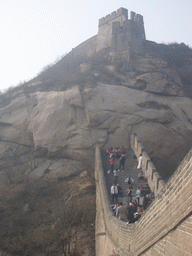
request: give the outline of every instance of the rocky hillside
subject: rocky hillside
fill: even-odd
[[[142,53],[112,53],[107,49],[81,57],[72,57],[71,53],[52,66],[43,71],[36,78],[1,95],[0,102],[0,185],[1,189],[0,198],[1,224],[4,223],[3,229],[0,233],[3,244],[1,250],[16,254],[9,255],[32,255],[30,254],[17,254],[10,249],[10,242],[21,240],[23,234],[35,237],[36,233],[43,234],[48,229],[53,231],[60,220],[58,207],[64,215],[66,211],[61,207],[63,198],[65,203],[69,202],[71,210],[72,201],[77,197],[80,203],[86,200],[86,209],[91,212],[94,208],[94,182],[93,178],[94,154],[94,148],[102,138],[102,148],[110,146],[120,146],[129,147],[129,134],[136,132],[159,172],[166,181],[174,171],[192,145],[192,50],[184,44],[160,45],[153,42],[146,41]],[[49,241],[49,247],[32,240],[29,247],[28,241],[23,246],[41,255],[43,250],[50,250],[59,252],[58,246],[66,249],[68,244],[65,239],[67,233],[63,232],[62,245],[58,245],[57,239],[52,237]],[[28,220],[22,221],[30,215],[30,224],[28,230],[23,231],[20,238],[16,235],[15,223],[23,228]],[[84,255],[92,255],[94,240],[89,236],[92,242]],[[74,232],[86,231],[75,223],[70,229]],[[88,231],[93,237],[94,231],[89,225]],[[92,213],[89,224],[92,225],[94,217]],[[73,250],[81,255],[78,246]],[[81,211],[79,218],[84,218]],[[80,191],[77,196],[76,191]]]

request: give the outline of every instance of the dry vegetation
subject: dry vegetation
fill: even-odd
[[[1,255],[31,255],[74,255],[94,255],[94,230],[95,208],[95,190],[94,186],[88,178],[76,178],[72,180],[60,180],[56,182],[42,181],[32,184],[21,184],[19,185],[11,184],[1,189],[0,200],[0,241],[1,239],[0,251]]]
[[[123,78],[126,74],[123,63],[125,63],[119,60],[115,64],[109,55],[109,49],[107,48],[88,57],[84,56],[78,57],[74,57],[71,52],[63,57],[63,58],[54,64],[50,64],[41,71],[36,78],[33,79],[16,87],[10,88],[4,93],[0,94],[0,104],[8,104],[11,98],[16,96],[20,93],[28,94],[37,91],[49,91],[56,90],[60,91],[65,90],[70,87],[77,84],[81,86],[84,86],[91,81],[92,85],[96,85],[99,82],[120,85],[124,82]],[[154,43],[156,42],[146,41],[141,55],[144,57],[149,54],[154,57],[158,57],[165,60],[168,64],[168,68],[173,68],[180,76],[184,92],[187,97],[192,97],[192,92],[191,88],[192,80],[192,49],[182,43],[182,44],[173,43],[168,45]],[[83,63],[88,64],[90,67],[87,72],[82,73],[79,65]],[[109,72],[105,67],[110,64],[115,65],[116,71],[115,73]],[[93,75],[97,73],[97,76]]]
[[[94,232],[95,210],[95,192],[93,167],[84,162],[84,170],[87,171],[85,176],[81,177],[79,175],[83,170],[77,169],[77,174],[62,178],[51,180],[48,175],[41,179],[35,182],[29,179],[28,175],[25,175],[27,169],[32,172],[38,164],[38,158],[34,149],[28,149],[21,145],[7,152],[5,159],[1,158],[1,172],[6,176],[7,182],[3,185],[1,182],[0,197],[0,255],[3,256],[19,255],[17,256],[38,255],[44,256],[53,255],[69,256],[88,255],[95,255],[94,248]],[[24,155],[28,162],[22,166],[20,161]],[[54,161],[58,161],[55,157]]]

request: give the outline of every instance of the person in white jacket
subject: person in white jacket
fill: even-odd
[[[137,169],[141,169],[142,165],[142,154],[140,154],[140,156],[138,160],[138,162]]]
[[[116,184],[114,182],[113,185],[111,187],[112,203],[114,203],[114,197],[116,201],[117,204],[118,200],[118,197],[117,199],[118,193],[118,188]]]

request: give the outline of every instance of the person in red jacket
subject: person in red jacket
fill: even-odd
[[[110,157],[109,161],[110,165],[110,170],[113,174],[115,160],[114,157]]]

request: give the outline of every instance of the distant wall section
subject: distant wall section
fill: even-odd
[[[66,69],[70,69],[70,67],[73,67],[74,63],[79,63],[79,64],[83,63],[86,58],[92,55],[96,52],[97,40],[97,35],[94,36],[80,44],[76,47],[71,50],[65,57],[61,59],[57,64],[62,63],[62,67],[65,67]]]

